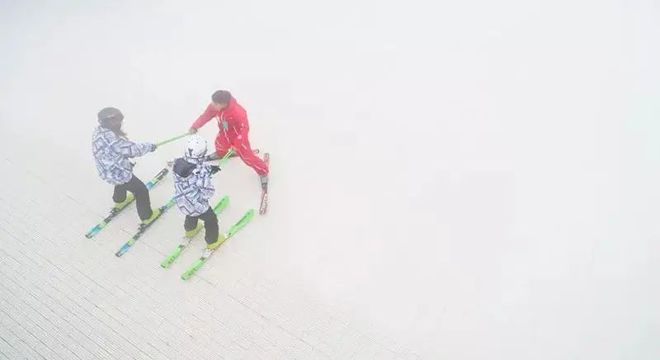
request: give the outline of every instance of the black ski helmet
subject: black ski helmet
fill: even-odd
[[[116,108],[112,107],[106,107],[101,110],[97,115],[99,124],[100,123],[102,123],[108,120],[111,120],[116,119],[120,121],[123,120],[124,117],[120,110]]]

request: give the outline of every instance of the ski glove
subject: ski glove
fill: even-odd
[[[218,166],[216,165],[212,165],[210,166],[211,170],[211,174],[214,174],[220,171],[222,169]]]
[[[152,152],[156,150],[157,149],[157,145],[155,144],[150,144],[150,148],[149,151]]]

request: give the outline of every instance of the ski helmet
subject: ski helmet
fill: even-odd
[[[121,121],[124,117],[120,110],[116,108],[112,107],[107,107],[99,111],[98,115],[97,115],[99,124],[104,122],[104,121],[117,119],[117,120]]]
[[[207,151],[207,141],[200,136],[193,136],[188,142],[186,147],[185,156],[192,159],[197,159],[201,158],[205,156]]]

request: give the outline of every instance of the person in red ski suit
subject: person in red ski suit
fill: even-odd
[[[260,177],[263,187],[267,182],[269,169],[267,164],[252,151],[248,138],[249,126],[246,111],[236,100],[229,91],[223,90],[218,90],[212,94],[212,102],[208,105],[206,109],[194,122],[189,130],[189,134],[194,134],[200,128],[212,119],[216,117],[219,129],[219,132],[215,140],[215,144],[216,154],[208,159],[217,159],[223,157],[232,146],[244,163],[253,168]]]

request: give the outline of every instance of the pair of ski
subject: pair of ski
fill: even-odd
[[[223,243],[232,237],[250,222],[254,215],[254,210],[250,209],[235,223],[232,225],[226,233],[219,235],[223,238],[221,244]],[[219,247],[213,250],[205,248],[200,258],[199,258],[190,266],[186,270],[181,276],[181,279],[187,280],[195,274],[206,262]],[[194,237],[184,237],[184,241],[173,250],[160,264],[162,268],[169,268],[172,264],[190,244],[194,238]],[[216,214],[220,214],[225,209],[229,203],[229,196],[224,196],[215,206],[213,210]]]
[[[166,204],[158,208],[160,212],[158,216],[149,223],[147,224],[141,223],[138,227],[137,231],[127,242],[123,244],[120,248],[115,254],[115,256],[120,257],[126,253],[137,241],[144,233],[147,229],[153,225],[156,221],[164,215],[166,211],[170,209],[176,202],[176,198],[172,197]]]
[[[132,199],[131,201],[126,204],[121,208],[112,208],[108,216],[107,216],[100,222],[91,228],[85,235],[86,238],[90,239],[96,235],[105,227],[120,213],[130,205],[136,199]],[[145,184],[148,190],[150,190],[156,185],[168,174],[169,170],[168,168],[163,168],[149,181]]]
[[[118,258],[126,253],[137,241],[144,233],[151,226],[169,209],[176,203],[174,196],[164,205],[158,208],[160,212],[157,218],[153,219],[150,223],[146,224],[142,223],[138,226],[137,232],[124,244],[120,248],[115,254]],[[120,213],[136,200],[133,199],[121,208],[112,208],[109,215],[100,222],[89,230],[85,235],[87,238],[91,238],[100,232],[113,219]],[[170,169],[164,168],[153,178],[144,185],[150,190],[164,178]]]
[[[172,198],[164,205],[160,207],[160,216],[148,224],[140,224],[137,232],[125,243],[121,247],[115,254],[118,258],[124,255],[138,240],[149,227],[169,209],[175,204],[176,200]],[[252,218],[255,210],[249,209],[240,220],[236,223],[224,234],[223,242],[232,237],[248,223]],[[182,277],[184,280],[187,279],[195,273],[211,255],[214,250],[207,249],[202,256]],[[194,238],[187,238],[187,243],[179,245],[160,266],[167,267],[172,264]],[[229,204],[229,197],[225,195],[214,208],[214,213],[219,214]]]

